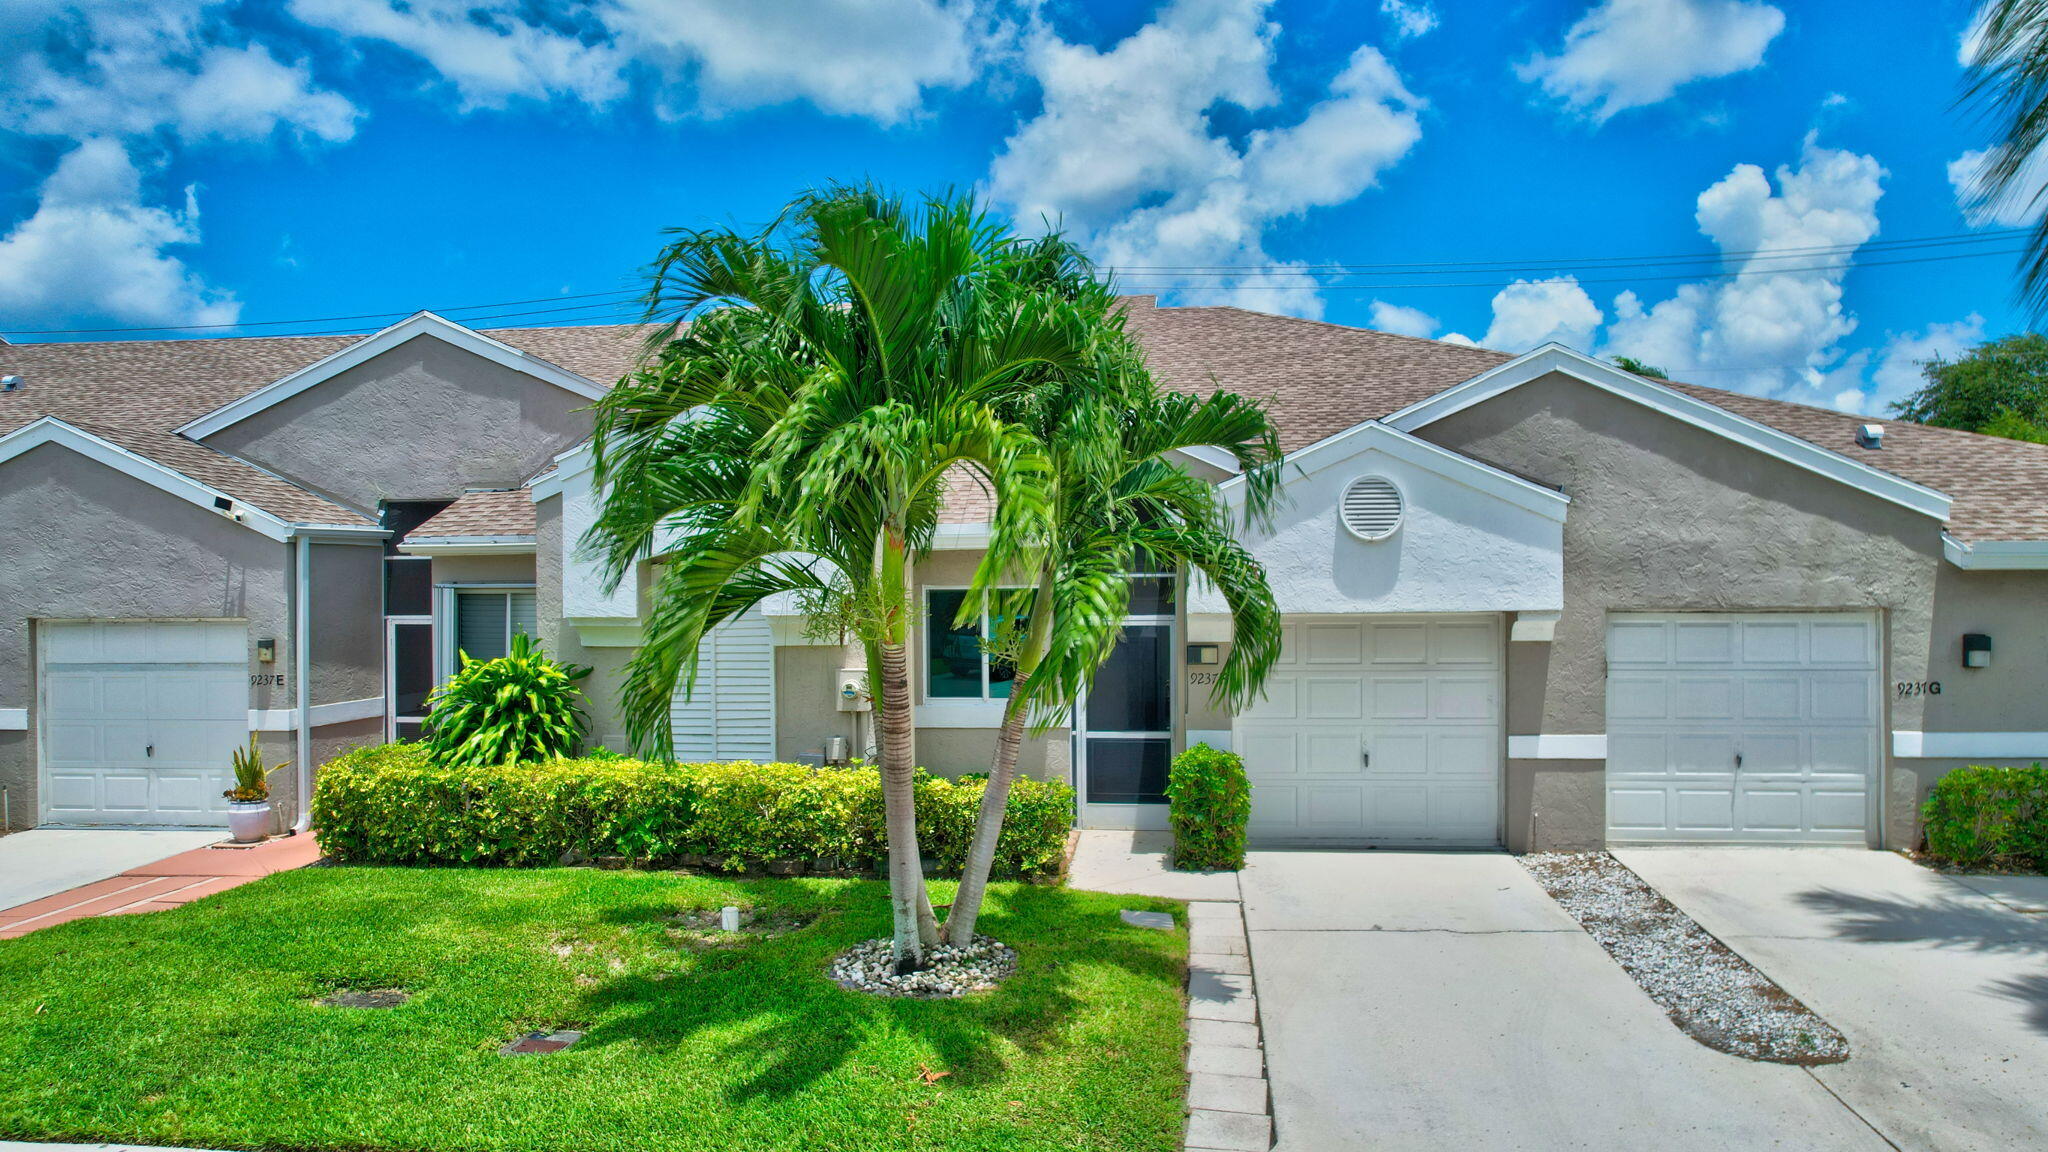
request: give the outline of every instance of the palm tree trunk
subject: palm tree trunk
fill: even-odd
[[[894,941],[898,972],[914,971],[924,965],[921,920],[931,915],[924,888],[915,817],[911,709],[906,644],[885,641],[879,646],[881,685],[878,704],[880,757]]]
[[[946,922],[946,940],[956,946],[970,945],[986,890],[1007,807],[1029,711],[1029,681],[1045,651],[1050,632],[1051,572],[1042,573],[1034,599],[1028,635],[1018,656],[1017,669],[996,743],[990,774],[986,782],[959,888]]]

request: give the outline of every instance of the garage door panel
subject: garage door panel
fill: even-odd
[[[1305,681],[1306,718],[1315,720],[1336,719],[1357,719],[1363,715],[1363,687],[1356,679],[1313,677]]]
[[[1629,615],[1609,619],[1608,797],[1610,835],[1622,840],[1702,840],[1841,843],[1865,840],[1874,775],[1880,761],[1877,626],[1874,614],[1820,613],[1702,614]],[[1660,804],[1653,782],[1660,777],[1668,783]]]
[[[1461,617],[1347,621],[1290,620],[1283,625],[1283,636],[1297,636],[1299,664],[1274,676],[1277,694],[1301,701],[1301,707],[1254,707],[1238,718],[1234,729],[1253,784],[1253,835],[1261,841],[1498,844],[1501,751],[1499,666],[1500,628],[1496,617]]]
[[[1381,721],[1402,720],[1427,720],[1430,714],[1429,695],[1429,681],[1423,677],[1401,678],[1379,676],[1372,679],[1369,690],[1373,701],[1372,718]]]
[[[1298,717],[1299,686],[1294,675],[1275,675],[1269,679],[1265,687],[1265,698],[1252,704],[1243,714],[1245,718],[1263,720],[1291,720]]]

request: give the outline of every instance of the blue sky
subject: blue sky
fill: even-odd
[[[797,189],[830,179],[871,178],[901,189],[976,188],[1027,228],[1053,213],[1131,288],[1521,350],[1547,339],[1652,360],[1684,378],[1833,406],[1876,410],[1915,382],[1916,362],[2025,325],[2011,292],[2018,208],[1960,203],[1954,179],[1987,142],[1984,126],[1959,109],[1959,45],[1973,8],[1962,0],[1561,0],[1512,4],[1419,0],[1177,0],[1171,4],[908,0],[721,3],[714,0],[275,0],[271,3],[10,1],[0,11],[0,331],[17,340],[77,337],[45,330],[210,325],[187,334],[259,334],[377,327],[321,318],[436,308],[480,325],[618,319],[618,298],[669,227],[764,220]]]

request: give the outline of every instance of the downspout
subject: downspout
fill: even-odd
[[[295,668],[297,711],[296,726],[296,752],[298,787],[297,803],[298,815],[291,829],[297,834],[310,830],[310,809],[312,782],[310,720],[310,537],[302,531],[296,535],[296,545],[293,654]]]

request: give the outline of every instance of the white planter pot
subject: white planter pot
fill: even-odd
[[[268,800],[252,802],[229,801],[229,825],[233,841],[247,843],[261,840],[269,833],[271,806]]]

